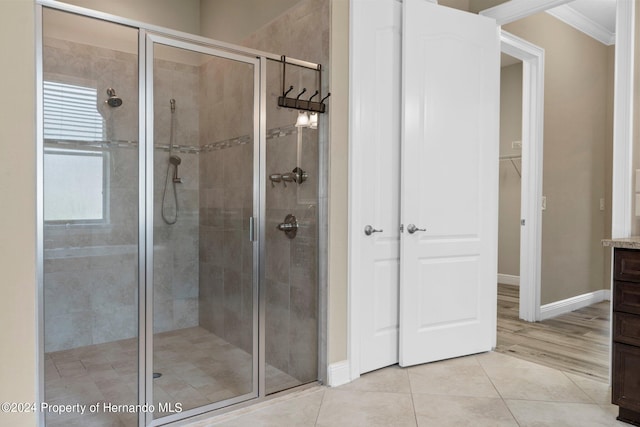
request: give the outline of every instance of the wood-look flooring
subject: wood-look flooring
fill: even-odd
[[[610,310],[610,301],[605,301],[550,319],[535,323],[525,322],[518,318],[519,302],[519,290],[517,286],[498,284],[497,352],[508,354],[512,356],[589,378],[605,382],[609,382],[609,358],[610,338],[609,334]]]

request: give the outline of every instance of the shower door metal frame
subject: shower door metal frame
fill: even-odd
[[[147,75],[153,64],[153,58],[148,51],[150,40],[170,40],[170,46],[181,47],[213,55],[255,64],[254,77],[254,222],[257,218],[257,228],[254,232],[254,300],[253,311],[254,342],[253,367],[254,371],[253,390],[250,394],[200,407],[172,416],[154,419],[152,414],[139,413],[138,426],[155,426],[179,421],[189,417],[192,422],[210,416],[211,412],[220,408],[224,411],[234,409],[237,400],[243,406],[252,400],[266,399],[265,372],[265,335],[266,301],[264,289],[265,264],[264,259],[265,242],[266,157],[266,60],[282,62],[283,56],[215,40],[53,0],[35,0],[36,74],[36,162],[37,184],[36,190],[37,308],[37,406],[44,402],[44,287],[43,268],[44,264],[43,143],[42,103],[43,57],[43,9],[47,8],[138,29],[138,99],[139,105],[138,132],[139,136],[138,153],[139,194],[138,207],[139,222],[138,233],[138,279],[139,301],[138,330],[138,404],[152,403],[153,329],[152,291],[153,261],[153,151],[152,134],[153,104],[149,102],[150,87]],[[321,290],[319,324],[319,380],[326,377],[326,297],[326,256],[319,254],[320,272],[319,284]],[[284,62],[317,71],[320,64],[287,57]],[[326,178],[320,181],[319,210],[326,213],[326,190]],[[319,244],[326,247],[326,218],[321,214]],[[327,172],[327,143],[320,150],[320,170]],[[39,412],[37,419],[38,425],[45,426],[44,413]],[[320,136],[327,136],[326,121],[320,127]]]
[[[260,328],[264,323],[259,317],[264,310],[260,310],[259,296],[264,293],[260,291],[262,264],[261,254],[264,230],[264,203],[262,187],[266,186],[265,181],[260,179],[262,173],[266,131],[264,126],[266,110],[262,109],[265,89],[263,84],[265,71],[260,58],[223,51],[203,44],[165,35],[167,34],[140,30],[141,48],[144,35],[144,73],[140,73],[141,81],[140,87],[145,87],[144,103],[145,107],[145,163],[146,182],[144,187],[146,212],[146,251],[146,285],[144,290],[146,297],[145,317],[144,322],[145,330],[140,332],[144,339],[145,347],[144,352],[145,358],[144,369],[140,369],[139,375],[144,377],[144,404],[153,405],[153,326],[153,286],[154,200],[154,97],[154,45],[158,44],[210,56],[252,65],[253,69],[253,199],[252,220],[259,218],[258,235],[257,239],[252,228],[246,237],[252,241],[253,247],[252,306],[253,310],[252,329],[252,392],[160,418],[154,418],[154,412],[145,413],[144,426],[157,426],[196,416],[222,408],[261,397],[260,384],[264,383],[264,370],[258,368],[265,348],[259,344]]]

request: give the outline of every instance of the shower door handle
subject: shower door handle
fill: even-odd
[[[255,232],[255,219],[254,217],[250,217],[249,220],[249,241],[253,242],[256,241]]]

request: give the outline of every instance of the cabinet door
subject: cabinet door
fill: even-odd
[[[499,67],[500,53],[498,28],[492,19],[444,7],[422,0],[405,0],[403,27],[403,100],[401,174],[401,217],[405,230],[401,237],[400,338],[400,365],[406,366],[491,350],[496,340],[496,304],[499,130]]]
[[[624,408],[639,412],[640,410],[640,348],[617,343],[614,343],[613,350],[613,378],[612,403]]]
[[[614,288],[613,305],[613,311],[619,311],[628,313],[632,313],[640,315],[640,283],[634,282],[625,282],[616,280]]]

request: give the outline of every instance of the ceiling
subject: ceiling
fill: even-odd
[[[599,41],[606,45],[611,45],[615,43],[615,30],[616,0],[574,0],[564,5],[548,10],[548,13]]]

